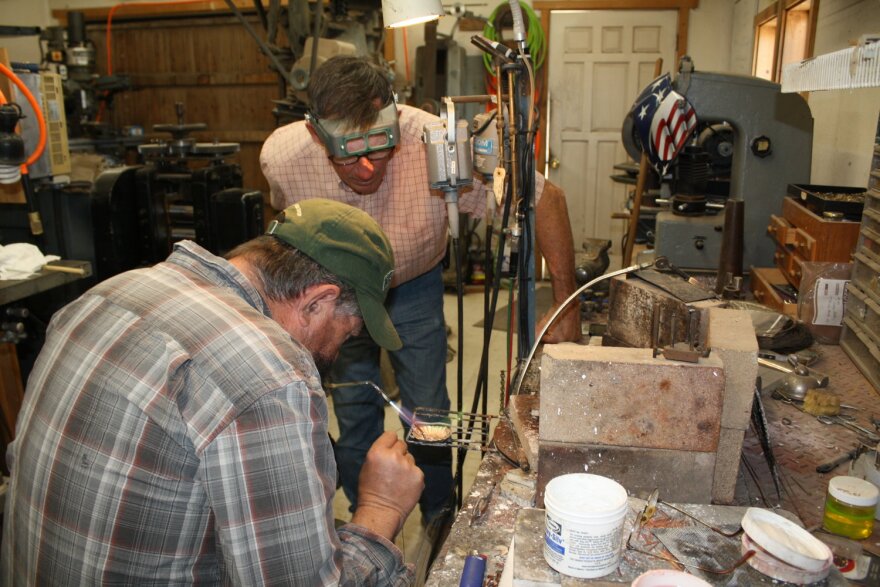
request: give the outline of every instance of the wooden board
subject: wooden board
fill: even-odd
[[[168,138],[168,133],[154,133],[153,125],[177,123],[175,104],[182,101],[185,108],[185,123],[205,123],[208,129],[191,134],[199,142],[238,142],[242,150],[230,159],[242,166],[244,188],[259,189],[268,198],[268,185],[260,172],[259,155],[263,142],[276,127],[276,120],[272,113],[273,101],[282,97],[277,74],[270,69],[268,60],[238,20],[230,15],[192,16],[171,19],[113,23],[111,46],[112,73],[130,76],[133,89],[115,95],[112,108],[104,117],[118,127],[141,126],[148,138]],[[108,71],[106,24],[88,26],[87,35],[95,45],[97,70],[104,73]],[[256,16],[247,16],[254,28],[260,29]]]
[[[772,268],[753,268],[751,274],[751,289],[756,301],[786,315],[797,317],[797,303],[784,302],[772,285],[786,285],[788,282],[782,272],[778,269],[774,267]]]

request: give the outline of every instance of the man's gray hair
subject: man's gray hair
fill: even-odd
[[[264,294],[271,300],[281,302],[299,297],[310,287],[323,284],[337,285],[340,289],[340,295],[337,300],[336,311],[342,314],[361,317],[354,288],[346,284],[337,276],[329,271],[302,252],[273,236],[263,235],[239,245],[226,254],[224,258],[243,257],[256,271],[254,278],[261,280],[259,286]]]
[[[319,67],[310,78],[308,86],[308,93],[311,111],[320,118],[333,119],[345,119],[357,128],[367,128],[375,122],[379,111],[393,101],[393,89],[387,72],[377,65],[362,57],[346,56],[334,56]]]

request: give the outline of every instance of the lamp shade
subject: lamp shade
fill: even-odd
[[[398,28],[422,23],[437,19],[445,13],[440,0],[382,0],[384,26],[388,28]]]

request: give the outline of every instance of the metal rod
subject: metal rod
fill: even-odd
[[[365,381],[357,381],[337,383],[329,383],[324,386],[327,388],[332,389],[344,387],[351,387],[367,385],[373,388],[379,393],[386,403],[390,405],[398,414],[405,423],[409,426],[413,426],[413,418],[404,412],[400,406],[395,402],[377,385],[371,381],[363,380]]]
[[[641,203],[649,173],[649,161],[646,149],[641,155],[636,187],[633,196],[633,206],[630,214],[626,240],[623,257],[623,265],[626,266],[631,262],[632,258],[633,249],[637,232]],[[657,78],[661,74],[663,59],[659,58],[655,61],[654,78]]]
[[[444,100],[449,100],[456,104],[461,103],[481,103],[496,102],[496,97],[493,95],[469,95],[467,96],[457,96],[445,97]]]
[[[268,46],[263,41],[250,24],[246,20],[235,4],[232,0],[225,0],[226,4],[235,15],[249,34],[257,44],[262,52],[268,57],[279,74],[290,83],[287,72],[276,56]]]
[[[599,282],[616,276],[651,267],[655,262],[632,265],[616,271],[606,273],[590,281],[576,290],[564,301],[559,306],[550,318],[545,324],[535,341],[528,356],[523,364],[512,392],[513,396],[519,394],[522,383],[530,363],[544,335],[557,318],[567,306],[572,301],[578,297],[582,292]]]

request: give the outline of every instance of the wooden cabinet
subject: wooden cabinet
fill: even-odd
[[[789,283],[798,288],[800,282],[803,262],[850,262],[859,240],[860,223],[846,220],[829,220],[818,215],[800,204],[793,198],[787,197],[783,199],[782,216],[771,215],[770,221],[767,231],[777,244],[775,263]]]
[[[786,299],[777,287],[788,287],[788,281],[781,271],[774,267],[769,268],[753,268],[750,277],[751,291],[756,301],[788,316],[797,317],[797,303]]]

